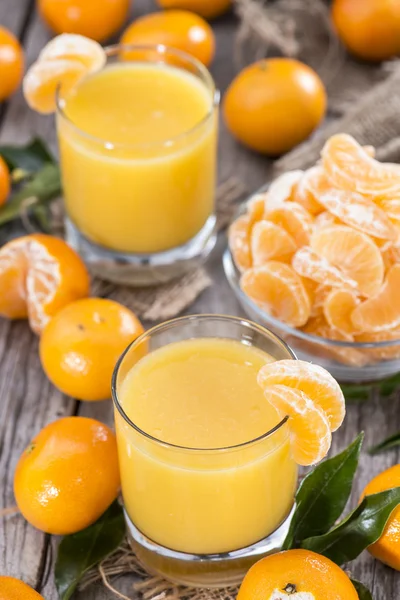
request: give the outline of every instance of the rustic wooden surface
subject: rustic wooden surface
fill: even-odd
[[[82,403],[61,394],[48,382],[41,369],[37,349],[37,340],[24,322],[11,323],[0,319],[0,449],[1,507],[14,505],[12,486],[13,474],[17,459],[34,435],[46,424],[59,417],[74,414],[91,416],[111,423],[111,402],[95,403]],[[0,519],[0,573],[21,578],[41,592],[47,600],[57,600],[52,573],[56,540],[33,529],[19,515]],[[387,400],[376,398],[368,404],[349,405],[345,424],[334,437],[333,453],[338,451],[353,440],[356,434],[363,429],[366,433],[365,447],[400,429],[400,406],[398,397]],[[0,143],[22,143],[37,134],[43,137],[56,149],[53,118],[40,116],[28,110],[19,92],[8,103],[0,107]],[[33,60],[50,36],[34,9],[34,0],[0,0],[0,23],[13,31],[23,43],[28,66]],[[234,142],[221,124],[220,147],[220,176],[222,180],[233,174],[242,178],[252,191],[266,180],[270,166],[266,159],[252,154],[241,148]],[[223,235],[207,267],[215,283],[186,311],[191,313],[218,312],[229,314],[240,314],[239,306],[231,294],[222,272],[221,255],[225,243]],[[400,576],[394,571],[375,561],[366,552],[350,566],[353,576],[362,581],[372,590],[374,600],[399,600]],[[212,69],[218,85],[223,92],[235,72],[232,58],[236,23],[232,14],[214,23],[217,40],[217,55]],[[354,486],[353,505],[368,480],[375,474],[399,461],[398,453],[394,451],[374,458],[363,454],[358,478]],[[113,594],[98,585],[77,595],[77,600],[112,600]],[[135,0],[131,17],[156,9],[151,0]],[[120,591],[130,592],[132,580],[128,577],[118,583]],[[118,291],[113,290],[112,297],[118,299]]]

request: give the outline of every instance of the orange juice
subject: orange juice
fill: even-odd
[[[216,125],[213,92],[203,81],[188,71],[164,64],[139,62],[116,62],[83,80],[63,102],[62,110],[58,115],[58,131],[64,193],[67,214],[76,227],[92,242],[111,250],[128,253],[155,253],[175,248],[191,240],[202,228],[213,211],[215,181]]]
[[[266,537],[278,527],[289,513],[292,506],[297,477],[297,467],[291,455],[286,423],[267,435],[281,421],[275,409],[267,402],[256,380],[260,367],[273,359],[267,353],[253,346],[231,339],[210,337],[184,340],[170,343],[147,354],[125,372],[118,390],[119,404],[136,429],[116,409],[115,414],[124,504],[130,519],[141,532],[156,543],[177,551],[199,554],[222,553],[245,547]]]

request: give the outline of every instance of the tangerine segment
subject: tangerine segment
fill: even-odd
[[[270,385],[265,390],[265,396],[267,400],[277,411],[281,417],[289,416],[288,422],[292,452],[295,462],[300,465],[307,466],[312,465],[322,460],[328,452],[331,445],[331,432],[328,420],[323,410],[303,391],[283,385]]]
[[[352,335],[355,333],[355,328],[351,318],[352,313],[361,300],[350,290],[342,289],[333,289],[327,297],[323,307],[323,312],[329,326],[345,334]]]
[[[309,243],[313,227],[313,218],[309,212],[299,204],[295,202],[288,202],[276,208],[269,208],[267,199],[266,212],[266,218],[270,221],[284,228],[294,239],[298,247],[301,247]]]
[[[300,278],[289,265],[275,261],[271,261],[262,266],[249,269],[242,276],[240,284],[243,291],[246,295],[267,312],[291,326],[300,327],[306,323],[310,315],[310,299]]]
[[[38,59],[41,62],[49,60],[78,60],[84,65],[88,73],[99,70],[106,64],[106,54],[102,46],[97,42],[82,35],[68,33],[64,33],[55,37],[49,42],[44,47],[40,53]]]
[[[345,134],[337,134],[328,139],[322,150],[322,162],[330,180],[337,187],[369,195],[378,195],[389,194],[400,190],[400,166],[391,164],[384,164],[371,157],[365,150],[352,136]]]
[[[400,326],[400,304],[399,300],[400,280],[400,264],[392,266],[389,270],[385,281],[382,287],[374,297],[368,299],[355,308],[352,314],[352,321],[355,328],[362,332],[377,332],[394,329],[396,327]]]
[[[317,350],[320,355],[322,352],[327,356],[342,364],[354,367],[362,367],[370,362],[370,358],[360,350],[354,348],[335,346],[327,344],[324,348],[319,347],[316,349],[313,343],[312,351],[314,352]],[[323,315],[311,318],[303,329],[304,332],[324,338],[328,340],[332,340],[346,342],[354,342],[353,336],[348,335],[333,328],[328,325]]]
[[[253,258],[253,266],[261,266],[270,260],[276,259],[284,262],[290,260],[296,249],[296,244],[293,238],[283,228],[268,221],[259,221],[253,227],[251,235],[251,254]]]
[[[250,217],[247,215],[242,215],[235,220],[231,225],[228,232],[228,239],[229,247],[236,265],[239,270],[243,272],[244,271],[252,266],[252,262],[250,245],[251,221]]]
[[[266,208],[271,209],[278,207],[285,202],[293,199],[293,194],[297,184],[303,176],[303,171],[299,170],[290,171],[283,174],[274,179],[268,189],[266,199]]]
[[[88,296],[90,284],[88,272],[82,260],[63,240],[45,234],[33,234],[16,239],[3,246],[0,251],[0,288],[6,292],[0,297],[0,314],[12,319],[29,316],[31,328],[39,334],[51,318],[64,306],[77,299]]]
[[[305,171],[303,176],[298,183],[295,190],[294,199],[297,203],[301,204],[311,215],[317,215],[322,212],[323,208],[319,202],[316,193],[322,183],[324,184],[328,181],[324,170],[321,165],[317,165]]]
[[[400,220],[400,194],[397,196],[385,196],[380,198],[376,198],[375,201],[380,208],[386,213],[389,218]]]
[[[77,59],[59,60],[50,60],[40,61],[33,64],[25,75],[23,82],[23,92],[26,101],[31,108],[39,113],[48,114],[56,111],[56,94],[59,87],[61,95],[66,95],[86,74],[87,70],[83,63]]]
[[[266,194],[261,194],[256,194],[256,195],[249,199],[246,205],[246,211],[251,223],[254,223],[259,221],[263,218],[265,207]]]
[[[307,246],[298,250],[294,256],[292,261],[292,265],[295,271],[300,275],[327,286],[338,287],[346,287],[357,288],[357,282],[346,276],[336,267],[330,264],[326,259],[319,255]]]
[[[343,422],[345,414],[345,400],[341,389],[339,385],[329,372],[323,368],[305,361],[297,360],[280,360],[263,366],[258,373],[257,382],[267,394],[271,386],[282,385],[298,390],[307,395],[324,413],[328,421],[329,425],[331,431],[336,431]]]
[[[315,290],[311,312],[311,316],[315,316],[323,314],[323,309],[326,299],[331,292],[333,288],[329,286],[322,284],[318,284]]]
[[[342,224],[340,220],[328,211],[327,210],[323,212],[316,216],[314,223],[314,229],[319,229],[324,227],[328,227],[337,224]]]
[[[319,202],[324,206],[326,210],[346,224],[367,234],[374,237],[386,240],[395,240],[398,235],[396,229],[384,211],[371,201],[356,192],[350,192],[347,190],[330,188],[319,195]]]
[[[341,270],[346,277],[357,282],[359,293],[365,296],[372,296],[378,292],[382,285],[384,274],[384,263],[379,249],[370,237],[361,232],[344,225],[334,225],[314,231],[311,241],[311,248],[318,254],[323,257],[331,264]]]

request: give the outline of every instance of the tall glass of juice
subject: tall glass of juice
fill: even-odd
[[[209,587],[238,583],[250,565],[261,557],[279,549],[286,534],[297,482],[297,466],[292,457],[287,424],[267,401],[257,382],[258,371],[267,362],[294,357],[289,348],[271,332],[244,319],[212,315],[197,315],[177,319],[154,327],[135,341],[121,358],[114,372],[113,385],[114,406],[125,515],[131,543],[139,557],[150,569],[178,583]]]
[[[57,124],[66,215],[67,240],[81,253],[94,272],[113,281],[135,285],[156,284],[180,275],[205,260],[215,244],[214,196],[215,192],[218,94],[209,71],[196,59],[182,52],[162,46],[149,47],[115,46],[107,49],[107,63],[101,70],[86,77],[65,97],[58,97]]]

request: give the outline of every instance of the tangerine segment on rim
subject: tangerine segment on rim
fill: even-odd
[[[356,329],[352,321],[351,316],[354,310],[359,305],[360,299],[354,293],[349,290],[343,289],[333,289],[326,297],[323,307],[323,312],[326,320],[329,326],[347,335],[352,335],[356,333]]]
[[[382,287],[375,296],[368,299],[355,308],[352,314],[352,321],[355,327],[361,332],[378,332],[393,329],[400,326],[400,304],[399,300],[400,280],[400,264],[396,264],[389,269],[384,283]]]
[[[314,231],[311,240],[311,248],[330,263],[340,269],[345,276],[357,283],[357,287],[360,294],[367,297],[372,296],[378,292],[382,286],[384,275],[384,263],[379,249],[370,237],[363,233],[344,225],[335,225]]]
[[[78,34],[64,33],[55,37],[46,44],[40,53],[38,59],[39,62],[58,60],[76,60],[82,63],[85,67],[88,73],[94,72],[101,69],[106,64],[106,53],[102,46],[94,40]]]
[[[329,450],[331,443],[331,432],[328,420],[323,410],[303,391],[283,385],[270,385],[265,390],[266,400],[271,403],[281,416],[289,416],[288,425],[290,432],[291,447],[294,460],[300,465],[307,466],[317,463],[325,457]]]
[[[267,393],[270,387],[276,385],[283,385],[291,388],[300,390],[310,398],[323,411],[327,418],[329,425],[331,431],[335,431],[339,428],[343,421],[345,416],[345,400],[341,389],[339,385],[329,372],[317,365],[300,360],[279,360],[264,366],[260,369],[257,380],[261,388]]]
[[[364,194],[375,195],[390,194],[400,190],[400,165],[384,164],[371,157],[355,139],[346,134],[337,134],[328,139],[322,150],[322,164],[327,173],[329,178],[335,186]]]
[[[310,314],[310,299],[300,278],[289,265],[275,261],[270,261],[264,265],[248,269],[242,276],[240,285],[245,294],[268,313],[277,318],[293,326],[298,327],[306,323]]]
[[[329,286],[336,287],[348,287],[357,290],[357,282],[343,274],[340,269],[329,263],[329,261],[315,252],[310,248],[306,246],[298,250],[294,256],[292,262],[293,267],[297,273],[303,277],[306,277],[318,283]]]
[[[297,247],[295,241],[285,229],[268,221],[259,221],[253,227],[251,235],[251,254],[253,258],[253,266],[260,266],[271,260],[279,260],[285,262],[289,260],[295,252]]]

